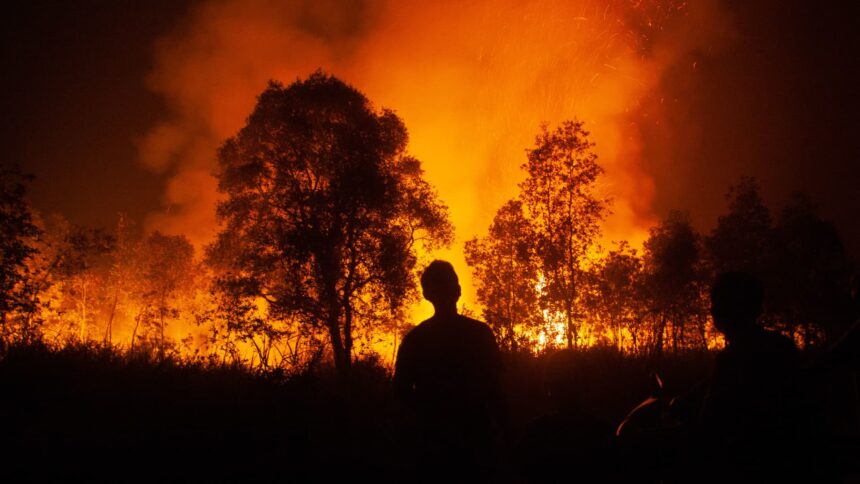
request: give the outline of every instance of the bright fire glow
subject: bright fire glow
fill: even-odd
[[[270,78],[287,83],[320,67],[361,89],[379,107],[395,108],[410,131],[410,151],[424,163],[427,178],[448,206],[458,236],[453,248],[424,256],[452,260],[462,279],[464,305],[478,315],[474,285],[462,254],[463,241],[485,232],[496,210],[515,193],[523,175],[518,168],[540,125],[575,118],[585,121],[606,174],[601,182],[600,193],[613,199],[612,214],[604,225],[604,240],[629,240],[634,247],[641,245],[652,222],[653,183],[641,167],[639,123],[660,121],[642,119],[638,110],[645,97],[655,95],[664,72],[675,60],[712,38],[720,17],[709,1],[692,6],[680,1],[525,1],[503,0],[411,2],[338,2],[273,2],[265,0],[204,1],[174,32],[160,40],[149,86],[163,97],[173,114],[152,128],[140,145],[141,163],[154,170],[171,174],[164,195],[165,211],[151,214],[146,227],[188,236],[200,248],[210,241],[217,228],[214,209],[216,198],[216,147],[238,131]],[[549,328],[534,337],[539,348],[564,343],[564,328],[557,315],[544,314]],[[188,319],[170,320],[166,334],[180,340],[188,334],[200,339],[202,330]],[[136,309],[127,308],[116,324],[116,338],[129,338]],[[372,344],[382,355],[393,354],[397,336]],[[412,311],[415,322],[427,318],[433,310],[425,301]],[[712,28],[701,28],[703,16]]]

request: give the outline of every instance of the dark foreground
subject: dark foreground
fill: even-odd
[[[99,348],[68,348],[55,353],[39,347],[10,348],[0,363],[0,416],[4,474],[26,481],[242,481],[329,482],[347,479],[356,482],[409,482],[421,479],[409,463],[416,460],[401,432],[407,417],[394,399],[387,370],[372,361],[357,361],[349,384],[341,384],[326,367],[300,375],[260,374],[240,368],[205,366],[174,361],[158,362],[146,356],[129,357]],[[605,350],[593,350],[579,354],[603,371],[590,392],[602,419],[616,424],[653,390],[649,372],[659,369],[669,394],[685,393],[707,377],[712,355],[698,354],[664,358],[660,365]],[[506,482],[523,482],[517,470],[523,466],[517,448],[529,423],[551,411],[542,383],[542,362],[539,358],[507,355],[504,379],[510,425],[506,441],[500,448],[498,480]],[[583,467],[572,468],[555,456],[544,465],[565,470],[571,481],[593,482],[603,469]],[[634,466],[645,466],[637,482],[659,479],[661,469],[628,454],[614,465],[638,474]],[[828,473],[849,481],[852,468]]]

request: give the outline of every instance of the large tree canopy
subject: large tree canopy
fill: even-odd
[[[744,177],[736,184],[730,187],[726,196],[729,212],[719,217],[715,228],[705,240],[705,245],[708,250],[710,262],[715,273],[726,271],[745,271],[765,278],[767,256],[770,251],[768,246],[773,228],[770,212],[759,194],[758,182],[754,178]]]
[[[232,297],[265,299],[269,318],[292,318],[303,324],[326,328],[337,367],[344,369],[350,366],[354,327],[358,324],[376,324],[395,317],[415,295],[416,242],[431,248],[450,243],[453,231],[447,219],[447,210],[423,176],[420,162],[406,153],[408,136],[404,124],[392,110],[376,110],[361,92],[337,79],[319,72],[286,86],[272,82],[262,94],[244,129],[224,143],[219,152],[219,190],[226,196],[217,209],[223,228],[210,250],[210,259],[221,273],[220,284]]]

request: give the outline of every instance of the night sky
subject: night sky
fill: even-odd
[[[675,208],[688,209],[701,229],[708,230],[725,207],[723,196],[728,185],[744,174],[759,178],[766,201],[777,207],[794,191],[807,192],[820,206],[825,217],[835,221],[855,258],[860,252],[860,225],[855,222],[860,209],[860,151],[858,89],[860,78],[857,32],[859,13],[846,1],[823,7],[816,2],[734,1],[721,5],[731,18],[733,41],[698,60],[696,77],[681,69],[663,78],[665,121],[658,128],[642,124],[644,170],[653,177],[657,191],[652,210],[657,217]],[[147,87],[147,74],[152,72],[156,40],[180,27],[188,14],[190,2],[170,1],[128,2],[38,2],[5,9],[2,48],[2,163],[17,163],[37,177],[31,188],[31,202],[41,212],[60,212],[75,223],[110,226],[121,211],[140,221],[150,212],[164,209],[161,201],[169,171],[154,173],[139,164],[139,141],[156,122],[166,116],[166,102]]]

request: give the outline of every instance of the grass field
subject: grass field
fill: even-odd
[[[96,346],[72,346],[57,351],[34,345],[8,348],[0,362],[0,418],[4,424],[3,441],[5,469],[33,480],[275,480],[291,482],[329,481],[341,476],[370,478],[376,481],[398,480],[403,455],[411,450],[401,447],[398,435],[404,412],[393,397],[388,370],[373,361],[357,361],[348,384],[339,381],[328,366],[297,375],[252,372],[240,367],[224,367],[170,360],[159,362],[148,354],[127,355]],[[593,349],[577,355],[592,368],[600,368],[600,377],[591,379],[589,394],[605,420],[618,423],[633,406],[648,396],[651,386],[649,373],[658,368],[670,393],[681,392],[707,376],[711,354],[695,354],[664,358],[660,365],[609,350]],[[525,355],[506,355],[503,379],[511,430],[508,444],[514,443],[529,421],[551,410],[542,384],[543,359]]]

